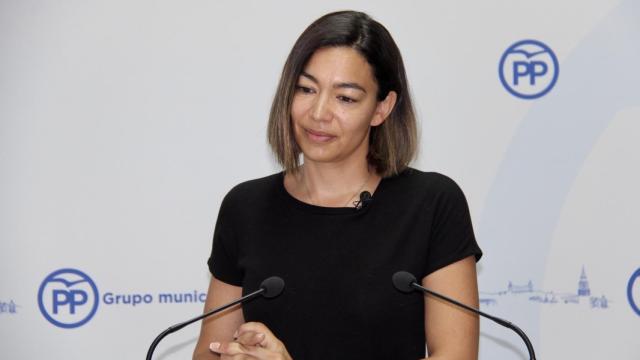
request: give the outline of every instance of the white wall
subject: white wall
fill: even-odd
[[[403,1],[397,2],[343,1],[304,2],[296,1],[2,1],[0,9],[0,354],[11,359],[53,358],[82,359],[141,358],[158,332],[201,311],[202,303],[159,304],[159,293],[205,293],[209,278],[206,265],[216,213],[222,197],[235,183],[279,171],[266,148],[265,133],[268,111],[284,60],[295,39],[310,22],[329,11],[348,8],[366,11],[390,29],[403,53],[420,120],[422,145],[416,168],[440,171],[454,178],[467,193],[478,239],[486,255],[479,265],[483,310],[508,318],[525,329],[532,339],[539,358],[639,359],[640,316],[630,304],[640,305],[640,280],[629,281],[640,265],[636,227],[640,197],[638,165],[640,125],[640,69],[640,7],[636,1]],[[529,38],[548,44],[558,58],[560,71],[556,85],[543,97],[527,101],[509,94],[498,78],[500,56],[514,43]],[[64,268],[78,269],[92,279],[100,295],[96,312],[83,326],[65,329],[48,322],[37,304],[41,285],[45,304],[49,304],[54,290],[67,288],[62,282],[42,283],[49,274]],[[482,321],[481,359],[527,359],[518,337],[488,321]],[[157,359],[189,358],[198,332],[198,325],[166,338],[156,351]],[[95,301],[87,282],[75,286],[90,295],[75,315],[64,315],[66,307],[53,319],[71,323],[89,313]],[[583,266],[593,295],[607,298],[607,308],[593,307],[590,297],[574,297]],[[151,295],[152,303],[133,305],[104,303],[106,293]],[[509,281],[518,286],[532,282],[533,292],[506,292]],[[537,296],[558,303],[542,303],[531,300]],[[81,279],[66,273],[66,281]]]

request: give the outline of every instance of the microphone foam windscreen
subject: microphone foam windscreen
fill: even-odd
[[[400,271],[393,274],[392,279],[393,284],[396,289],[402,292],[408,293],[414,290],[411,285],[416,282],[417,282],[415,276],[408,272],[404,271]]]
[[[277,296],[281,294],[284,288],[284,282],[282,278],[275,276],[266,279],[261,283],[260,288],[265,290],[263,296],[267,298],[272,298]]]

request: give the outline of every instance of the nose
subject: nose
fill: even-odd
[[[332,116],[332,111],[330,101],[330,97],[326,94],[320,94],[320,96],[317,96],[315,101],[311,110],[311,116],[313,120],[320,121],[327,121],[331,120]]]

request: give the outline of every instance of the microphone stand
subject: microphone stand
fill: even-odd
[[[179,323],[169,327],[157,336],[152,343],[147,353],[146,360],[151,360],[154,351],[159,342],[165,337],[170,334],[181,329],[190,324],[197,321],[224,310],[237,304],[241,303],[257,296],[261,294],[267,290],[265,288],[261,288],[236,300],[232,302],[211,310],[210,311],[198,316],[184,322]]]
[[[514,324],[510,322],[488,314],[459,302],[450,298],[435,292],[420,285],[414,281],[409,285],[413,288],[441,299],[454,304],[465,309],[478,314],[487,318],[495,322],[512,330],[518,334],[524,342],[526,346],[531,360],[536,360],[534,350],[532,345],[529,339],[525,333],[519,327]]]

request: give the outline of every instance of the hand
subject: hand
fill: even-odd
[[[251,322],[243,324],[239,327],[234,337],[234,341],[226,343],[214,342],[210,344],[210,350],[221,355],[221,359],[228,359],[239,360],[243,359],[268,360],[292,360],[284,345],[264,324],[256,322]]]
[[[261,347],[260,343],[265,339],[265,334],[252,331],[247,331],[240,335],[239,335],[237,330],[233,337],[233,342],[228,343],[226,350],[228,354],[220,353],[220,359],[222,360],[257,359],[253,356],[247,354],[253,350],[252,347]],[[239,348],[243,350],[240,354],[232,349],[237,345],[229,345],[232,344],[239,344]],[[216,351],[214,344],[209,350]],[[222,343],[217,349],[217,351],[221,351]]]

